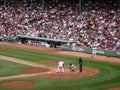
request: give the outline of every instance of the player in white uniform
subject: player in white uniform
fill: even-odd
[[[63,62],[62,60],[58,62],[58,67],[56,71],[57,73],[61,71],[62,72],[64,72],[64,60]]]
[[[72,49],[75,53],[76,49],[76,43],[72,43]]]
[[[97,50],[96,46],[93,46],[92,51],[92,57],[96,57],[96,48]]]

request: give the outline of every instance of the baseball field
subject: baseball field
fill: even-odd
[[[120,90],[120,58],[113,57],[109,57],[97,55],[98,56],[92,59],[90,54],[88,54],[79,52],[65,51],[59,49],[53,48],[48,48],[32,46],[27,45],[10,43],[6,43],[0,42],[0,90]],[[65,63],[64,67],[65,71],[64,73],[56,73],[57,65],[59,60],[63,60]],[[83,63],[83,71],[79,73],[79,64],[78,57],[82,57]],[[69,64],[72,63],[76,66],[76,71],[72,73],[69,69]]]

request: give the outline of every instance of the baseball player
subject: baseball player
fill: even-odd
[[[70,67],[69,67],[72,72],[74,72],[76,67],[75,66],[74,64],[70,64]]]
[[[64,72],[64,60],[63,62],[62,60],[58,62],[58,67],[56,71],[57,73],[61,71],[62,72]]]
[[[72,43],[72,49],[75,53],[76,49],[76,43]]]
[[[92,51],[92,57],[96,57],[96,48],[97,50],[96,46],[93,46]]]

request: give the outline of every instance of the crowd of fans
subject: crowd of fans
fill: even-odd
[[[82,5],[82,12],[79,12],[77,1],[71,0],[47,0],[46,2],[46,6],[44,10],[43,9],[42,5],[41,0],[37,0],[28,4],[21,1],[17,1],[13,2],[10,3],[9,6],[5,7],[2,5],[0,5],[0,36],[12,36],[23,35],[39,37],[50,38],[64,40],[71,40],[76,41],[76,45],[78,46],[89,47],[91,48],[93,44],[96,44],[97,48],[101,49],[114,50],[120,51],[120,8],[118,4],[117,0],[85,0],[85,1]]]

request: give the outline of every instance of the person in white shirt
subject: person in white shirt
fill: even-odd
[[[61,71],[62,72],[64,72],[64,61],[60,60],[58,63],[58,67],[56,71],[57,73]]]
[[[92,57],[96,57],[96,48],[97,50],[96,46],[93,46],[92,51]]]

